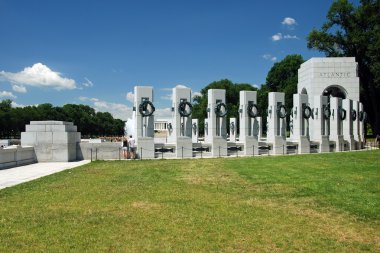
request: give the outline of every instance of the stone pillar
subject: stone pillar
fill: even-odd
[[[192,157],[192,130],[191,105],[191,89],[183,87],[174,87],[173,90],[173,97],[172,95],[173,103],[172,105],[174,110],[173,121],[173,130],[170,137],[170,142],[176,143],[176,157],[181,158],[185,158]]]
[[[192,143],[198,143],[199,131],[199,124],[198,119],[192,119]]]
[[[221,111],[220,110],[220,115],[217,115],[217,105],[221,103],[226,104],[225,97],[225,89],[208,89],[208,107],[207,111],[208,117],[208,142],[212,144],[211,152],[213,157],[222,156],[227,156],[227,144],[226,119],[226,115],[220,117],[226,111],[222,111],[227,108],[220,107]]]
[[[355,149],[358,150],[360,149],[361,145],[361,140],[362,142],[361,136],[359,131],[360,129],[360,125],[359,114],[360,110],[359,101],[353,101],[353,113],[356,117],[353,118],[353,135],[355,142]]]
[[[344,149],[344,144],[343,133],[342,129],[343,127],[341,118],[342,100],[341,98],[335,97],[331,97],[330,100],[330,108],[331,112],[330,123],[330,140],[335,141],[335,150],[338,151],[343,151]]]
[[[258,140],[262,139],[262,126],[263,128],[262,123],[262,117],[256,117],[257,124],[256,127],[258,134]]]
[[[206,117],[204,120],[204,142],[207,143],[211,143],[211,139],[209,133],[209,121]]]
[[[135,126],[136,136],[132,136],[136,139],[137,148],[136,152],[141,156],[144,158],[150,159],[155,157],[154,136],[154,114],[147,115],[153,108],[149,105],[142,111],[143,113],[140,112],[140,108],[146,100],[153,104],[153,87],[147,86],[135,86],[134,91],[134,110]]]
[[[359,133],[361,141],[360,146],[362,148],[364,148],[365,142],[365,137],[364,120],[365,122],[364,115],[364,108],[362,103],[360,101],[359,104],[359,116],[358,114],[359,122]]]
[[[258,155],[258,137],[261,124],[258,120],[256,108],[257,100],[257,91],[240,91],[240,104],[239,108],[240,124],[240,129],[239,142],[242,142],[244,145],[244,155]]]
[[[237,128],[237,123],[236,118],[230,118],[229,135],[230,142],[236,142]]]
[[[31,121],[30,125],[26,125],[26,131],[21,133],[21,146],[33,146],[36,154],[37,162],[68,162],[77,160],[77,144],[79,144],[81,140],[81,136],[80,132],[77,132],[77,128],[72,122],[56,121]]]
[[[273,145],[272,152],[274,154],[283,154],[286,149],[286,117],[282,117],[287,113],[283,110],[283,106],[285,106],[285,94],[281,92],[270,92],[268,96],[268,118],[267,116],[268,128],[267,141]]]
[[[328,99],[326,96],[318,95],[314,96],[313,105],[314,117],[311,121],[310,128],[310,138],[312,141],[319,142],[319,152],[330,152],[329,136],[330,130],[330,122],[329,118],[331,113],[328,104]]]
[[[298,142],[298,153],[310,153],[309,124],[310,119],[311,121],[312,112],[310,107],[308,103],[308,95],[304,94],[293,94],[293,132],[291,136],[292,140]]]
[[[350,99],[344,99],[342,102],[342,108],[345,112],[345,116],[343,120],[343,137],[346,142],[347,142],[349,151],[350,150],[355,150],[356,148],[355,142],[353,134],[353,117],[352,113],[353,109],[353,101]]]

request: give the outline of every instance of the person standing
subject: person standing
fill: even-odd
[[[132,135],[130,135],[129,138],[128,142],[130,154],[130,158],[133,159],[135,159],[136,155],[135,139],[134,139]]]
[[[122,147],[123,155],[124,159],[128,159],[128,155],[129,143],[126,137],[123,137],[122,141],[122,145],[121,143]]]
[[[378,134],[377,133],[375,140],[376,143],[379,149],[380,149],[380,135]]]

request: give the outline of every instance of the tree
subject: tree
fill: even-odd
[[[355,6],[346,0],[338,0],[332,4],[327,14],[327,20],[319,30],[313,29],[308,36],[308,48],[316,49],[323,52],[328,56],[342,56],[355,57],[359,67],[360,89],[361,87],[360,98],[369,117],[369,122],[373,129],[375,134],[380,134],[380,53],[380,1],[376,0],[361,0],[360,6]]]
[[[235,84],[231,82],[231,81],[227,79],[222,79],[224,80],[216,81],[211,83],[201,90],[201,96],[196,96],[193,100],[194,104],[193,107],[193,111],[192,118],[195,118],[199,120],[199,131],[202,135],[204,132],[204,120],[207,116],[207,108],[208,98],[207,94],[209,89],[226,89],[226,105],[228,112],[226,116],[228,118],[234,117],[238,119],[239,99],[239,94],[241,90],[258,90],[249,84]]]
[[[288,111],[293,107],[293,94],[297,93],[298,74],[298,70],[304,61],[301,55],[289,55],[279,62],[275,63],[268,73],[266,80],[266,85],[269,92],[285,92],[285,104]]]
[[[12,107],[11,105],[12,101],[8,99],[0,102],[0,133],[3,137],[4,136],[10,137],[12,123],[11,122],[11,113]]]
[[[122,135],[124,130],[124,122],[119,119],[114,119],[110,113],[104,113],[100,112],[96,113],[94,109],[86,105],[67,104],[62,107],[55,107],[52,105],[47,103],[36,106],[17,107],[13,109],[11,100],[4,100],[0,102],[0,137],[12,137],[19,136],[21,132],[25,131],[25,125],[30,123],[30,121],[49,120],[70,121],[74,123],[82,134],[82,136],[101,136]]]

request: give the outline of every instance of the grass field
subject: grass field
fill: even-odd
[[[356,252],[364,251],[380,252],[380,150],[361,152],[273,157],[138,161],[100,161],[0,191],[0,252],[138,252],[142,251],[169,252]]]

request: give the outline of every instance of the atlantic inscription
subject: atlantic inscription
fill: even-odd
[[[319,73],[319,76],[323,78],[349,78],[353,75],[352,74],[351,72],[323,72]]]

